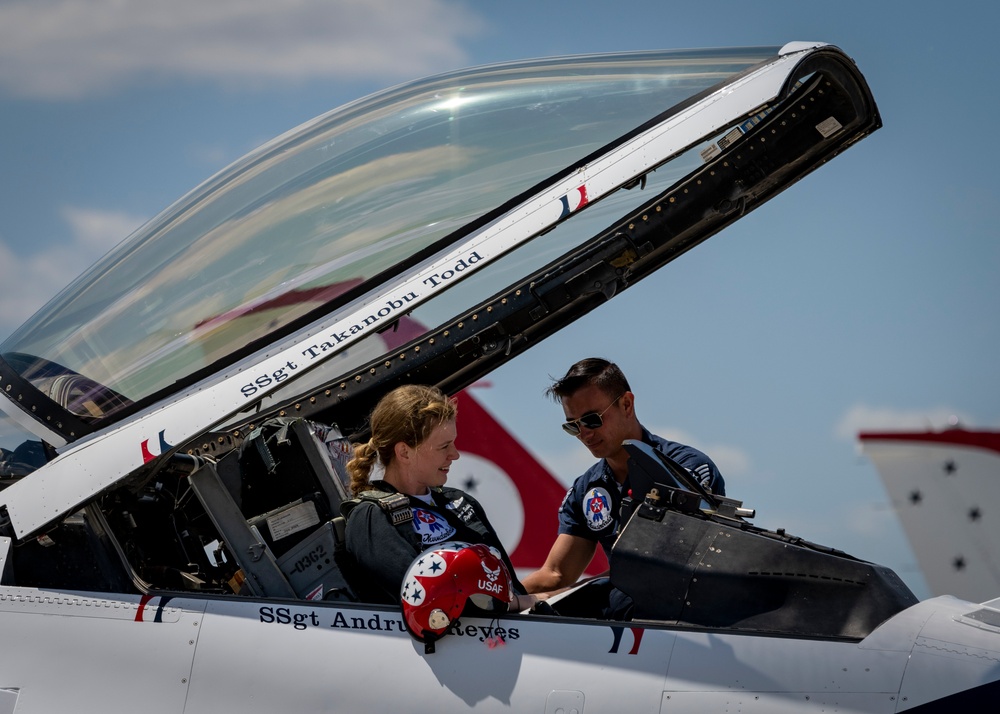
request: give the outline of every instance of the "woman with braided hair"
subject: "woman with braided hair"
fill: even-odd
[[[359,596],[366,601],[399,604],[403,578],[417,555],[434,546],[449,541],[485,544],[497,550],[512,579],[511,609],[529,609],[539,598],[527,594],[516,578],[508,556],[480,504],[470,494],[445,485],[451,464],[461,456],[455,447],[457,409],[455,403],[436,387],[406,384],[383,396],[370,416],[371,439],[355,447],[354,458],[347,463],[354,500],[345,503],[347,549],[357,563],[362,582],[358,584]],[[378,466],[382,473],[379,479],[371,480]]]
[[[443,485],[450,462],[459,458],[459,453],[454,448],[456,409],[455,403],[434,387],[418,385],[405,385],[390,392],[379,401],[370,417],[371,438],[365,443],[354,445],[354,458],[346,464],[351,480],[352,495],[357,496],[370,487],[369,481],[372,470],[380,463],[385,471],[384,481],[394,485],[417,487],[416,483],[406,483],[414,478],[421,479],[426,474],[410,467],[409,449],[401,449],[403,461],[396,461],[396,447],[420,444],[425,442],[435,428],[445,425],[442,442],[440,473],[432,474],[440,483],[426,484],[424,486]]]

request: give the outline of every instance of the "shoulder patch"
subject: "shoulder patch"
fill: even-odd
[[[591,530],[598,531],[605,528],[613,522],[614,516],[611,505],[612,501],[608,491],[600,487],[594,487],[585,494],[583,500],[583,510],[586,523]]]
[[[442,517],[430,510],[412,507],[412,521],[414,530],[421,538],[422,546],[433,545],[450,539],[457,530]]]

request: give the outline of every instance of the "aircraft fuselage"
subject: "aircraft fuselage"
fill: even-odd
[[[460,618],[430,654],[407,634],[398,609],[344,604],[159,595],[139,597],[4,587],[0,589],[0,632],[5,633],[0,655],[0,711],[24,713],[67,710],[134,711],[139,701],[147,712],[353,712],[373,709],[417,711],[609,711],[626,705],[630,712],[758,711],[763,712],[844,711],[856,712],[945,711],[949,700],[941,695],[985,698],[999,688],[993,680],[1000,665],[1000,613],[948,597],[927,601],[903,611],[859,642],[730,633],[650,624],[571,621],[527,615],[511,615],[493,620]]]

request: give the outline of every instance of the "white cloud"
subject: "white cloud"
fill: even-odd
[[[227,84],[272,83],[322,78],[377,79],[407,79],[465,62],[459,40],[477,35],[484,25],[478,16],[457,0],[237,0],[88,0],[9,0],[0,5],[0,88],[16,95],[52,99],[76,98],[160,78],[200,79]]]
[[[71,207],[66,207],[61,211],[71,229],[75,244],[84,252],[92,255],[91,260],[95,260],[127,237],[145,222],[145,218],[119,212]]]
[[[953,409],[942,406],[919,410],[902,410],[885,407],[875,407],[864,404],[856,404],[849,409],[835,427],[836,436],[842,440],[855,441],[860,431],[880,431],[942,429],[956,422],[969,425],[975,424],[975,420]]]
[[[95,261],[139,227],[147,219],[122,213],[69,207],[62,210],[62,215],[70,226],[72,238],[67,242],[49,247],[26,256],[16,255],[5,242],[0,241],[0,341]]]

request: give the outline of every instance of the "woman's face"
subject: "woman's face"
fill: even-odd
[[[409,464],[409,475],[412,483],[421,487],[420,493],[426,492],[426,488],[444,485],[447,480],[450,464],[461,456],[455,446],[457,434],[456,421],[448,420],[435,427],[427,438],[412,450],[413,455]]]

